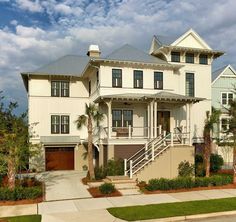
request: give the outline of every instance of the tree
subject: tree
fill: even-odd
[[[209,177],[210,175],[210,156],[212,152],[212,132],[215,124],[219,122],[220,111],[213,108],[212,107],[212,112],[211,116],[209,111],[206,112],[206,117],[205,122],[203,135],[204,139],[204,152],[203,150],[204,164],[206,173],[206,177]]]
[[[19,116],[14,114],[14,110],[18,107],[17,103],[10,102],[8,105],[4,105],[3,101],[5,97],[1,96],[0,99],[0,161],[1,165],[0,169],[2,173],[7,173],[8,181],[8,185],[10,189],[14,189],[15,183],[16,174],[20,166],[24,166],[28,163],[28,159],[24,157],[29,157],[29,146],[28,140],[29,142],[28,126],[26,120],[27,115],[24,113]]]
[[[85,111],[85,115],[80,115],[76,121],[77,125],[77,128],[81,130],[82,126],[87,126],[88,138],[88,160],[89,176],[91,180],[94,179],[95,179],[94,167],[93,162],[93,123],[96,122],[97,124],[97,126],[99,126],[99,122],[103,119],[103,113],[99,112],[95,104],[86,104]]]

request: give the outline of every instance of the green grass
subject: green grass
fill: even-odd
[[[192,215],[197,214],[209,213],[225,211],[229,211],[236,210],[236,198],[223,198],[225,199],[220,199],[195,201],[181,202],[176,203],[156,204],[140,206],[125,207],[115,208],[108,208],[109,213],[118,218],[129,221],[142,220],[162,218],[178,216]]]
[[[41,215],[30,215],[28,216],[19,216],[15,217],[3,218],[6,219],[7,222],[41,222]]]

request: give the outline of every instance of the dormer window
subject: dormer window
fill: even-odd
[[[67,81],[52,81],[51,84],[51,96],[56,97],[69,97],[69,82]]]
[[[203,64],[207,65],[208,63],[208,56],[204,54],[201,54],[199,57],[199,64]]]
[[[112,69],[112,87],[121,88],[122,86],[122,70],[120,69]]]
[[[134,70],[134,88],[143,88],[143,71],[138,70]]]
[[[185,58],[185,62],[188,63],[194,63],[194,54],[192,53],[186,53]]]
[[[171,52],[171,62],[180,62],[180,52]]]

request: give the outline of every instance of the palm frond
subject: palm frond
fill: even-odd
[[[94,116],[93,118],[95,122],[96,121],[98,127],[99,125],[99,124],[104,118],[104,114],[98,111],[97,111]]]
[[[77,125],[77,128],[80,129],[81,129],[82,126],[86,125],[87,120],[87,116],[85,115],[80,115],[76,121],[75,121]]]

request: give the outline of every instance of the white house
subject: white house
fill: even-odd
[[[194,163],[194,144],[201,143],[204,123],[206,112],[211,110],[211,69],[213,60],[222,55],[224,52],[214,50],[193,30],[191,29],[177,38],[167,37],[155,35],[152,41],[149,54],[144,52],[129,45],[125,45],[117,49],[109,55],[104,57],[100,56],[99,48],[95,45],[90,46],[87,56],[81,56],[67,55],[33,72],[25,72],[21,74],[28,92],[29,108],[29,123],[39,122],[34,129],[36,136],[31,140],[35,143],[41,143],[43,148],[41,163],[42,169],[50,170],[63,169],[71,169],[82,170],[87,161],[82,158],[86,146],[87,132],[85,126],[81,131],[76,128],[75,120],[85,112],[85,103],[96,103],[105,117],[98,127],[94,127],[94,155],[96,164],[102,165],[112,158],[120,158],[125,159],[125,174],[145,180],[155,177],[176,177],[178,164],[185,159]]]

